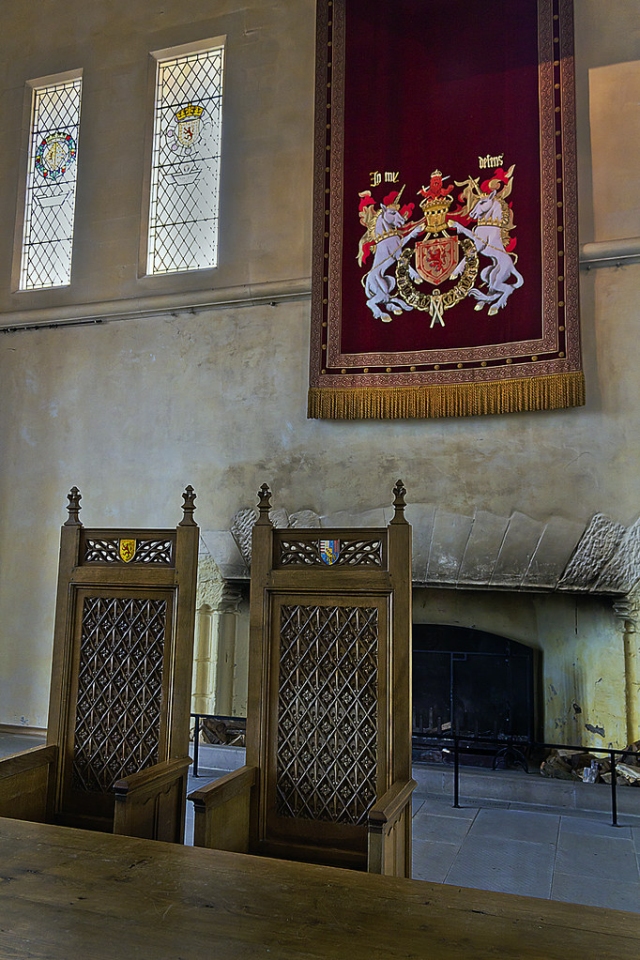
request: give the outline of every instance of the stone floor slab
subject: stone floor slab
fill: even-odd
[[[610,821],[593,819],[589,814],[580,818],[563,816],[561,818],[561,832],[576,834],[587,837],[597,836],[618,840],[623,839],[632,840],[632,829],[628,826],[613,826]]]
[[[26,735],[14,734],[0,735],[0,757],[7,756],[40,746],[44,744],[44,738]]]
[[[595,879],[608,879],[632,883],[640,882],[636,852],[633,841],[629,839],[613,839],[609,837],[595,836],[561,830],[558,842],[555,868],[558,872],[587,878],[590,883]]]
[[[557,814],[526,812],[512,809],[504,810],[481,809],[474,821],[471,830],[471,835],[474,837],[500,840],[507,839],[525,841],[536,843],[553,843],[557,841],[560,818]]]
[[[459,818],[426,813],[422,812],[413,818],[413,840],[449,843],[461,844],[468,833],[473,821],[465,818]]]
[[[463,844],[446,877],[446,883],[549,899],[551,893],[555,848],[553,844],[529,842],[505,839],[499,842],[487,843],[487,838],[469,836]]]
[[[479,809],[479,805],[464,804],[457,808],[453,807],[450,801],[445,801],[438,797],[428,797],[424,808],[423,813],[469,820],[473,820],[476,816]]]
[[[590,906],[603,907],[612,909],[640,912],[640,884],[596,877],[587,879],[582,877],[555,871],[554,875],[551,895],[551,899]]]
[[[412,878],[416,879],[439,883],[443,883],[448,872],[459,850],[459,845],[454,843],[430,842],[414,840],[413,847],[413,863]]]

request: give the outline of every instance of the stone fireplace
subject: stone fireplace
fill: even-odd
[[[444,734],[454,734],[475,739],[529,741],[537,737],[535,692],[538,678],[539,657],[534,649],[516,641],[482,631],[448,625],[416,624],[413,630],[413,717],[414,755],[420,760],[421,744],[427,744],[430,738]]]
[[[415,689],[414,721],[426,728],[457,722],[467,733],[533,731],[535,738],[546,742],[620,749],[640,737],[640,650],[637,630],[640,571],[640,520],[627,529],[598,513],[586,526],[556,516],[540,521],[517,511],[504,518],[479,509],[471,516],[452,513],[432,504],[408,504],[407,517],[413,528],[413,600],[414,644],[423,659],[413,663],[417,677],[429,652],[425,637],[438,635],[429,670],[439,652],[450,697],[422,703],[422,693]],[[193,709],[201,712],[242,714],[246,701],[246,668],[248,637],[248,592],[254,507],[239,509],[227,531],[203,531],[200,564],[199,613]],[[279,504],[270,517],[278,527],[385,526],[390,520],[389,508],[381,507],[361,513],[350,511],[324,517],[308,509],[290,512]],[[468,662],[476,656],[491,676],[503,678],[487,699],[503,703],[490,716],[485,705],[471,710],[459,704],[491,680],[478,681]],[[520,693],[514,694],[514,678],[521,675]],[[509,670],[498,662],[508,656]]]

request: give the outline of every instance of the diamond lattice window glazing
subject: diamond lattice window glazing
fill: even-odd
[[[163,274],[210,268],[217,266],[219,187],[223,62],[224,48],[219,46],[212,49],[158,61],[155,105],[147,270],[148,274]]]
[[[71,280],[71,266],[76,190],[82,81],[78,78],[33,88],[32,111],[20,277],[20,290],[41,289],[68,285]]]

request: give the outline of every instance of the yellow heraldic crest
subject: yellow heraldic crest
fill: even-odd
[[[137,541],[134,539],[119,539],[119,555],[123,562],[128,563],[134,558],[137,547]]]
[[[187,106],[180,109],[175,113],[175,118],[177,122],[176,133],[176,137],[179,143],[184,147],[191,147],[199,138],[200,132],[201,119],[205,109],[200,105],[188,103]]]

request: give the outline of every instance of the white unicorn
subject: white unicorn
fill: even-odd
[[[475,310],[482,310],[485,305],[489,305],[488,316],[496,315],[506,304],[513,291],[523,285],[525,279],[516,268],[513,257],[505,248],[504,236],[513,225],[510,209],[502,196],[497,196],[497,190],[493,189],[489,194],[480,196],[471,207],[468,216],[477,223],[472,230],[457,222],[449,221],[448,225],[472,240],[478,252],[489,258],[492,262],[480,272],[481,279],[487,288],[487,293],[472,287],[468,294],[477,300]],[[452,280],[459,277],[465,269],[465,257],[458,264],[451,275]],[[507,282],[512,278],[514,282]]]
[[[380,203],[380,211],[375,211],[373,207],[365,208],[361,216],[361,222],[369,228],[360,243],[358,260],[361,265],[363,261],[363,248],[365,243],[374,247],[375,251],[372,266],[361,280],[367,296],[367,304],[376,319],[386,323],[392,321],[390,314],[401,315],[403,311],[413,310],[401,297],[395,295],[396,283],[395,277],[387,273],[397,262],[404,247],[410,240],[425,230],[421,221],[409,232],[404,232],[407,227],[405,218],[401,212],[399,202],[404,186],[392,204]],[[408,272],[414,282],[421,283],[422,279],[412,266]]]

